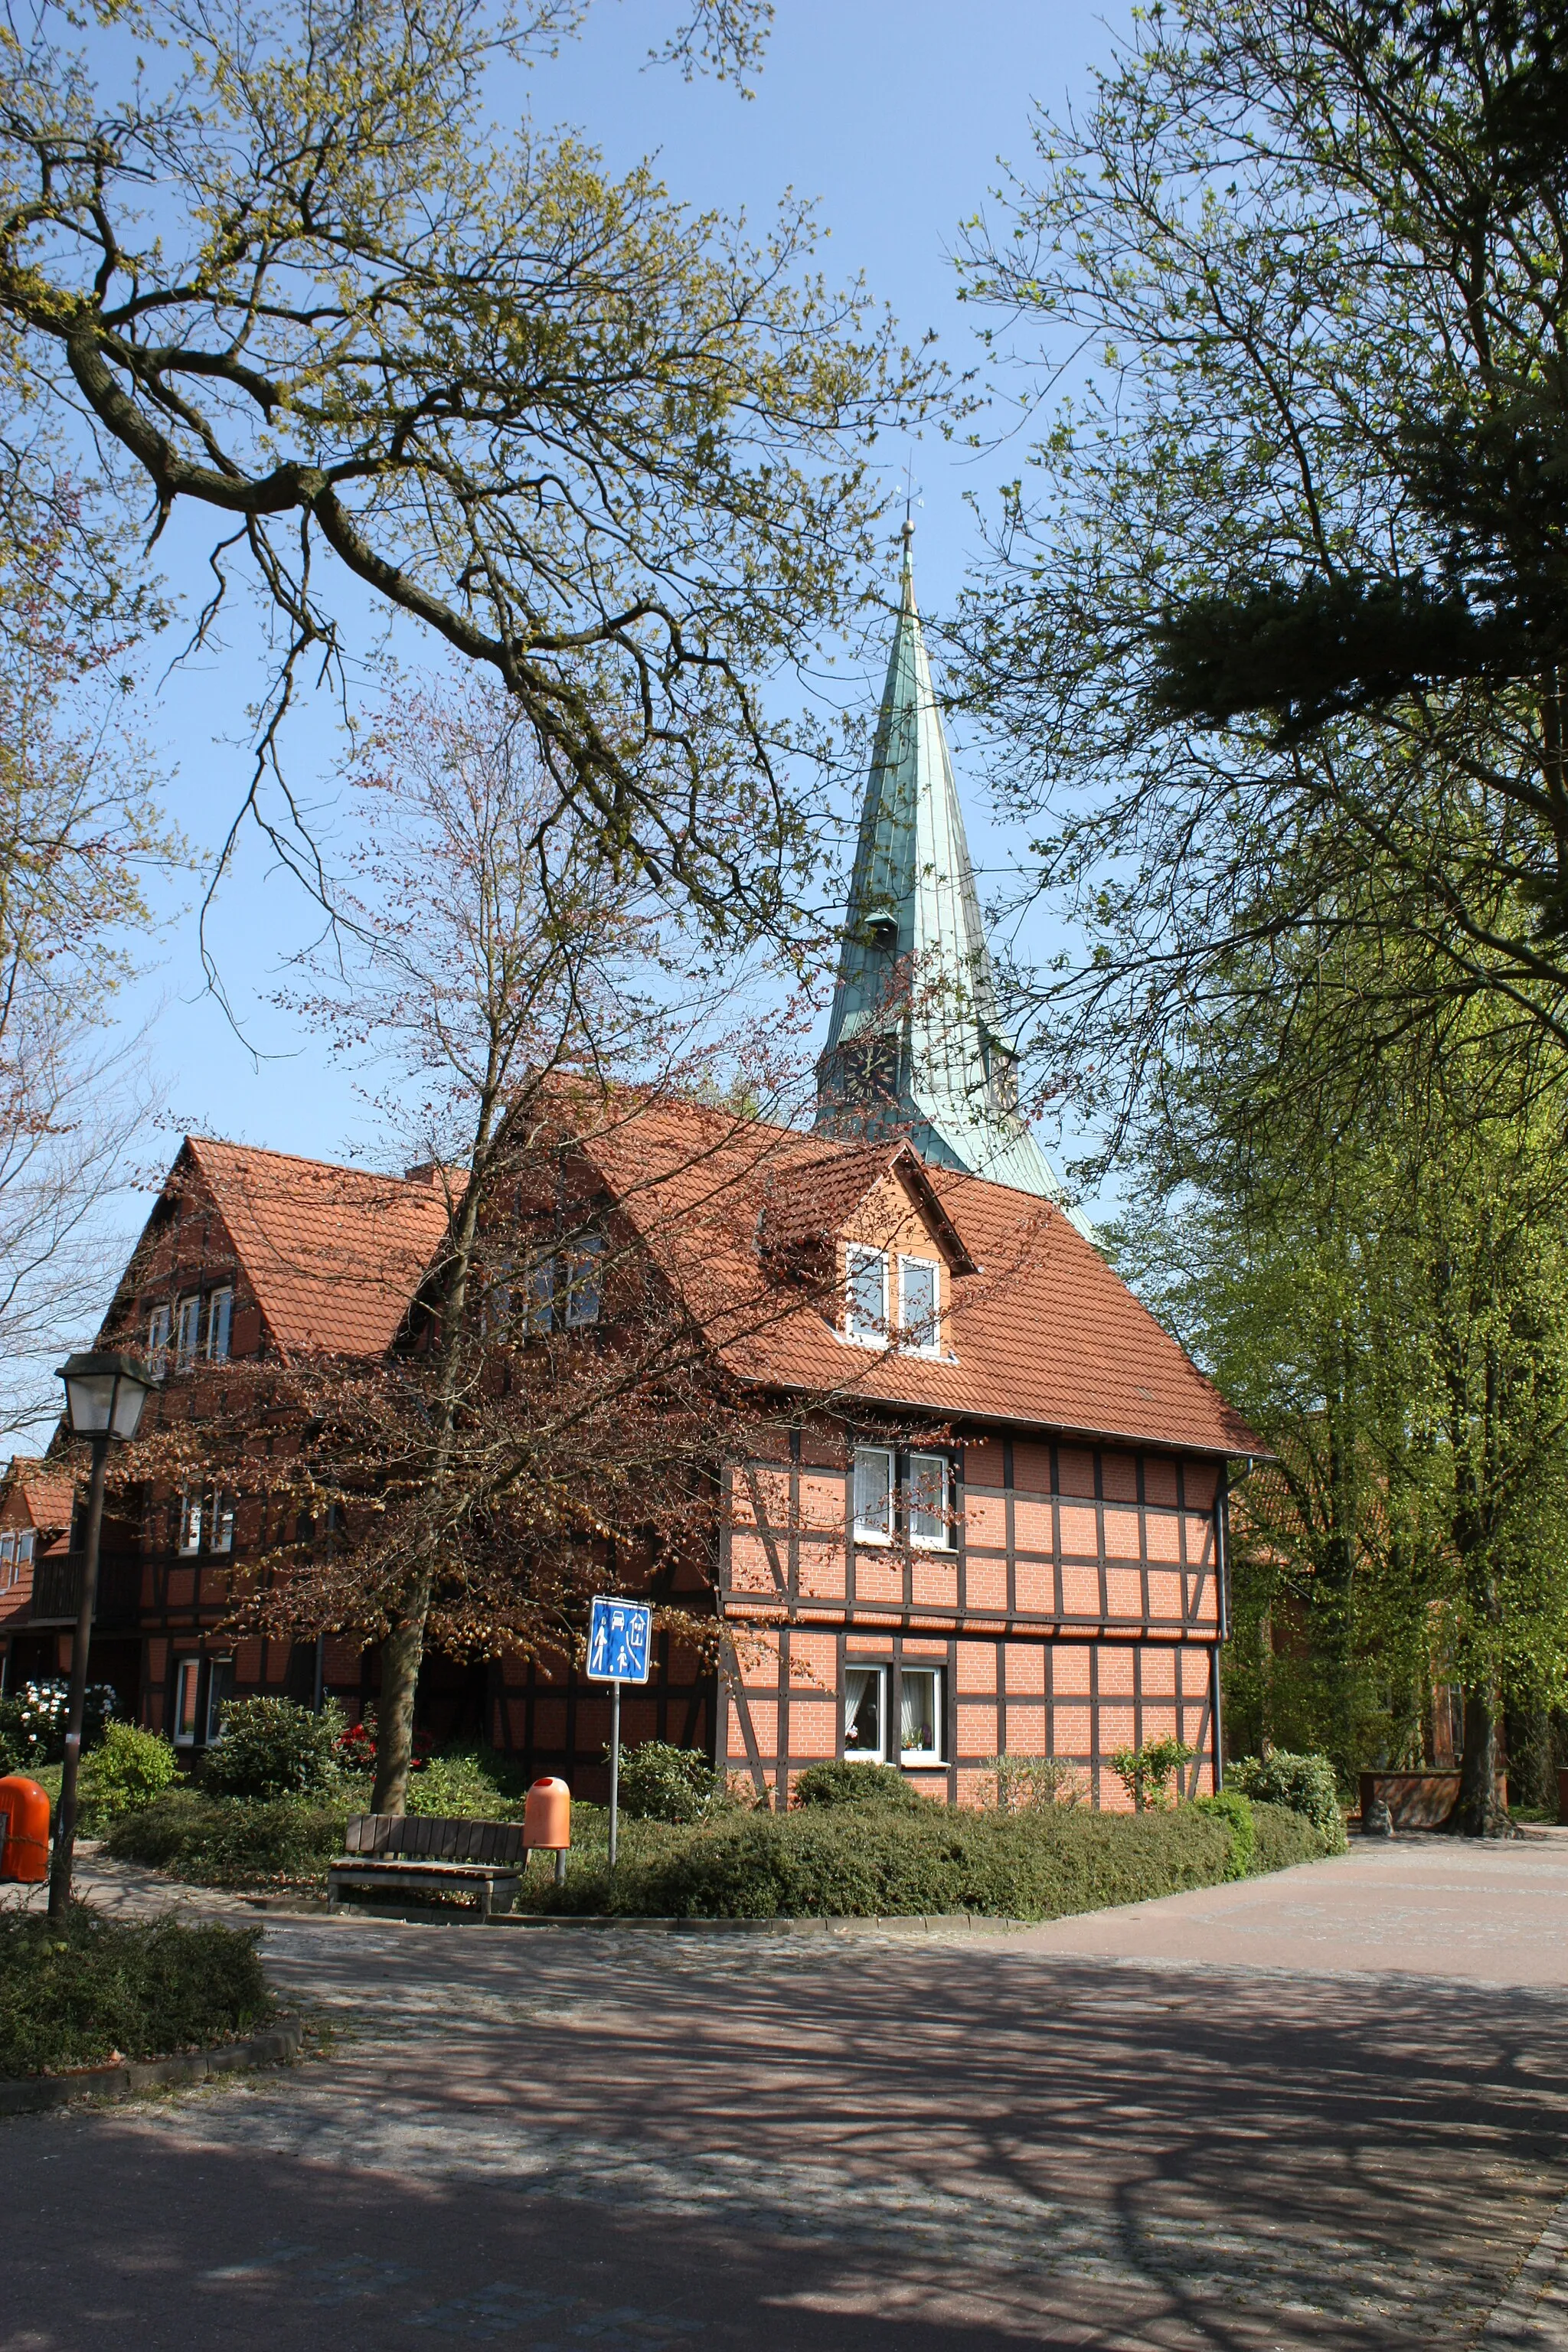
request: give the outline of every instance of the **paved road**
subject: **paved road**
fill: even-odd
[[[474,1929],[269,1919],[266,1957],[280,1985],[353,2030],[326,2061],[153,2105],[1,2124],[0,2346],[12,2352],[363,2346],[374,2352],[481,2343],[524,2351],[1015,2352],[1019,2346],[1253,2347],[1568,2345],[1553,2279],[1568,2185],[1568,1962],[1555,1922],[1568,1895],[1568,1842],[1481,1851],[1412,1840],[1247,1885],[1002,1937],[756,1937]]]

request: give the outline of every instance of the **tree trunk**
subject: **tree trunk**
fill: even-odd
[[[407,1788],[412,1765],[415,1702],[431,1590],[428,1578],[422,1579],[381,1645],[381,1678],[378,1706],[376,1772],[371,1810],[399,1816],[406,1811]]]
[[[1464,1746],[1458,1797],[1445,1826],[1453,1833],[1473,1837],[1510,1837],[1516,1834],[1504,1806],[1499,1803],[1496,1790],[1498,1741],[1494,1694],[1484,1686],[1467,1687],[1464,1710]]]

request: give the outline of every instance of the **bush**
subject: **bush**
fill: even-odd
[[[1233,1849],[1229,1825],[1186,1807],[1176,1812],[1113,1817],[1078,1808],[1040,1809],[1016,1815],[960,1811],[919,1801],[912,1811],[814,1804],[782,1816],[760,1812],[719,1822],[692,1833],[679,1848],[625,1862],[612,1883],[602,1867],[574,1869],[564,1890],[539,1889],[541,1907],[667,1916],[882,1916],[961,1913],[1044,1919],[1215,1884],[1226,1874]]]
[[[42,1765],[62,1760],[68,1714],[68,1683],[54,1679],[25,1684],[20,1691],[0,1701],[0,1745],[5,1771],[35,1772]],[[97,1746],[110,1719],[116,1714],[118,1700],[112,1685],[89,1685],[84,1696],[83,1755]]]
[[[144,1805],[172,1785],[177,1776],[177,1761],[173,1746],[162,1737],[127,1723],[111,1722],[106,1727],[102,1742],[81,1763],[79,1784],[82,1826],[98,1831],[125,1813]]]
[[[1230,1830],[1232,1845],[1231,1864],[1226,1874],[1228,1879],[1241,1879],[1251,1874],[1257,1855],[1258,1835],[1253,1809],[1247,1798],[1237,1790],[1227,1789],[1216,1793],[1199,1797],[1194,1801],[1194,1810],[1225,1822]]]
[[[104,1919],[81,1904],[72,1904],[62,1929],[37,1912],[0,1912],[0,2077],[14,2077],[107,2062],[115,2053],[142,2060],[237,2038],[268,2020],[274,2009],[257,1955],[258,1930],[235,1931],[218,1925],[185,1926],[167,1919],[146,1925],[127,1925]]]
[[[1344,1850],[1346,1843],[1342,1821],[1337,1840],[1329,1838],[1300,1812],[1260,1801],[1251,1801],[1257,1836],[1255,1872],[1261,1874],[1282,1869]]]
[[[297,1796],[267,1801],[212,1798],[198,1790],[173,1790],[141,1809],[121,1817],[110,1829],[107,1843],[110,1856],[163,1870],[182,1880],[217,1886],[245,1886],[317,1880],[343,1847],[344,1814],[341,1809],[318,1807]]]
[[[1283,1807],[1312,1822],[1325,1842],[1325,1852],[1346,1851],[1347,1841],[1333,1765],[1327,1756],[1320,1753],[1294,1754],[1275,1749],[1268,1758],[1245,1758],[1227,1769],[1227,1782],[1254,1801]]]
[[[431,1757],[422,1769],[409,1775],[405,1803],[409,1814],[441,1818],[491,1820],[506,1818],[510,1802],[478,1755],[469,1750]]]
[[[814,1764],[802,1770],[793,1786],[792,1801],[796,1808],[842,1807],[913,1811],[927,1802],[896,1767],[855,1761]]]
[[[333,1787],[342,1720],[341,1711],[331,1702],[320,1714],[286,1698],[258,1697],[231,1702],[224,1711],[221,1738],[207,1750],[201,1770],[202,1786],[216,1795],[261,1801],[321,1792]]]
[[[1058,1759],[1008,1752],[984,1759],[981,1769],[992,1776],[994,1789],[994,1802],[996,1810],[1007,1814],[1043,1806],[1077,1804],[1085,1793],[1083,1774]]]
[[[1168,1738],[1147,1743],[1138,1749],[1123,1748],[1112,1753],[1110,1763],[1137,1811],[1165,1810],[1171,1801],[1168,1784],[1183,1765],[1192,1760],[1194,1751],[1175,1738]]]
[[[700,1752],[658,1740],[649,1740],[624,1754],[619,1765],[618,1805],[628,1817],[674,1824],[697,1822],[734,1807],[726,1775],[713,1768]]]

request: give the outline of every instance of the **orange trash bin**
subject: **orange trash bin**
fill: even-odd
[[[524,1846],[531,1850],[565,1852],[571,1845],[571,1792],[563,1780],[547,1776],[537,1780],[529,1789],[525,1803]]]
[[[50,1801],[45,1790],[37,1782],[17,1774],[0,1778],[0,1824],[5,1832],[0,1847],[0,1880],[39,1884],[48,1878]]]

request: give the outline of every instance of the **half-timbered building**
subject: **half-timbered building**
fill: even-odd
[[[1096,1803],[1127,1802],[1110,1757],[1168,1735],[1190,1748],[1194,1792],[1218,1778],[1228,1465],[1258,1450],[1245,1424],[1110,1269],[1017,1111],[1014,1045],[1004,1032],[907,557],[813,1131],[769,1129],[691,1103],[655,1101],[576,1145],[578,1184],[616,1251],[639,1250],[668,1295],[695,1301],[723,1370],[766,1400],[777,1443],[712,1469],[724,1496],[710,1572],[680,1602],[712,1612],[717,1638],[701,1652],[661,1639],[652,1684],[625,1699],[623,1734],[695,1745],[775,1802],[808,1763],[853,1757],[898,1765],[931,1793],[973,1801],[999,1753],[1055,1757],[1077,1770]],[[319,1351],[371,1357],[406,1343],[426,1271],[446,1232],[447,1195],[426,1169],[401,1180],[188,1139],[105,1327],[132,1336],[170,1379],[158,1410],[195,1419],[222,1402],[233,1361]],[[135,1710],[192,1748],[216,1734],[227,1695],[268,1690],[361,1704],[374,1695],[374,1657],[353,1640],[234,1641],[224,1631],[235,1567],[313,1529],[280,1528],[264,1496],[230,1497],[216,1475],[144,1493],[115,1523],[105,1587],[134,1599]],[[427,1660],[419,1709],[434,1737],[467,1732],[600,1794],[608,1697],[565,1657],[502,1654],[479,1669]]]

